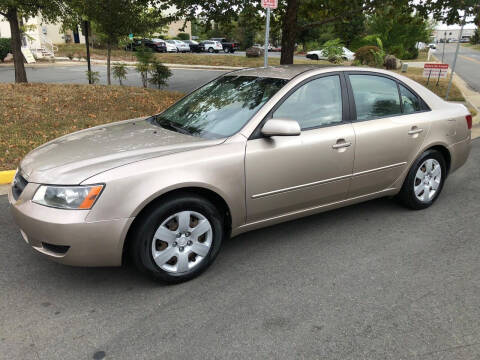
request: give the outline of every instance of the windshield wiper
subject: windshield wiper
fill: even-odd
[[[173,125],[174,124],[170,121],[163,119],[159,118],[155,118],[155,122],[160,126],[168,130],[172,131],[177,132],[188,135],[191,135],[191,133],[187,130],[181,127]]]

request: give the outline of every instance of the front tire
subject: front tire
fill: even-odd
[[[135,230],[132,249],[134,262],[140,270],[147,273],[155,279],[170,283],[177,283],[189,280],[199,275],[209,267],[218,254],[225,233],[223,217],[215,206],[205,198],[187,193],[183,193],[178,195],[169,197],[162,201],[160,205],[150,210],[141,220]]]
[[[414,162],[405,180],[401,190],[396,198],[405,206],[414,210],[420,210],[430,207],[436,200],[440,194],[443,187],[446,176],[446,163],[442,154],[435,150],[427,150]]]
[[[209,48],[208,51],[209,53],[213,53],[214,51],[214,49],[213,48]]]

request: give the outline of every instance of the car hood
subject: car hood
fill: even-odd
[[[208,140],[167,130],[152,123],[151,118],[139,118],[100,126],[73,133],[48,142],[29,153],[20,164],[21,173],[29,182],[60,185],[71,184],[78,184],[86,179],[104,171],[138,161],[202,147],[213,146],[222,143],[226,139]]]

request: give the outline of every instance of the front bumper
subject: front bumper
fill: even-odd
[[[79,266],[120,266],[122,262],[123,245],[128,229],[135,218],[118,219],[102,221],[87,222],[86,218],[89,212],[84,210],[65,210],[48,207],[36,204],[30,201],[39,185],[30,183],[16,201],[10,188],[8,196],[11,212],[26,242],[39,252],[57,262],[68,265]]]

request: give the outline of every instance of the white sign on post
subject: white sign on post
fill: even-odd
[[[261,6],[267,10],[266,13],[266,28],[265,37],[264,58],[264,67],[268,67],[268,53],[269,43],[270,21],[270,15],[271,9],[276,9],[278,6],[278,0],[262,0],[261,2]]]
[[[425,63],[424,66],[423,77],[430,78],[436,78],[434,77],[441,78],[446,78],[447,76],[449,66],[448,64],[432,63]]]

